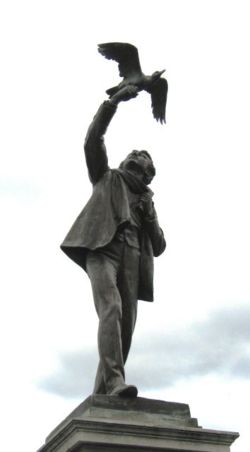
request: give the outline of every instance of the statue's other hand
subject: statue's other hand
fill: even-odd
[[[154,202],[153,204],[152,197],[147,193],[141,195],[139,205],[140,210],[144,217],[153,217],[155,213],[154,206]]]
[[[127,101],[131,99],[131,98],[135,98],[138,94],[138,89],[135,85],[131,85],[131,84],[122,88],[115,94],[110,98],[110,101],[116,104],[117,104],[121,101]]]

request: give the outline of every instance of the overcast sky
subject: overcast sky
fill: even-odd
[[[168,243],[167,251],[155,261],[155,303],[140,302],[137,326],[127,368],[127,381],[137,385],[141,396],[189,404],[192,414],[203,427],[240,432],[241,436],[232,447],[232,452],[246,452],[249,446],[250,360],[250,219],[249,206],[250,184],[249,171],[250,155],[249,121],[250,115],[249,2],[241,0],[163,0],[145,1],[23,0],[2,0],[0,8],[1,77],[1,160],[0,164],[1,226],[1,293],[2,310],[0,330],[1,348],[1,443],[4,451],[33,452],[41,446],[49,432],[92,391],[97,359],[96,335],[97,321],[87,275],[60,251],[59,245],[91,194],[82,148],[87,127],[101,102],[107,98],[104,91],[120,81],[116,63],[104,59],[97,51],[97,44],[112,41],[130,42],[138,47],[143,71],[148,74],[165,68],[169,86],[165,126],[153,120],[148,93],[142,93],[135,99],[120,105],[106,136],[110,167],[116,167],[129,151],[136,148],[150,150],[157,172],[152,185],[157,212]]]

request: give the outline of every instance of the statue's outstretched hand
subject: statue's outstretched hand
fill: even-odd
[[[110,101],[115,104],[117,104],[122,101],[127,101],[131,99],[131,98],[135,98],[138,94],[138,88],[134,85],[128,85],[123,88],[122,88],[115,94],[110,98]]]

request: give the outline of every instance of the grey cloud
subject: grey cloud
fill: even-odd
[[[81,352],[80,351],[74,352],[68,352],[64,353],[59,356],[59,366],[57,372],[41,380],[38,384],[39,387],[47,391],[64,397],[73,398],[86,395],[91,393],[93,388],[95,373],[97,365],[97,351],[92,349]]]
[[[128,381],[139,385],[142,390],[146,390],[169,386],[180,379],[207,375],[211,373],[221,374],[239,378],[250,378],[250,307],[243,306],[238,308],[222,309],[212,313],[206,320],[172,332],[164,332],[151,334],[135,341],[127,366]],[[61,356],[61,367],[56,375],[50,376],[40,384],[43,388],[58,394],[70,397],[78,396],[91,392],[97,362],[92,358],[97,356],[96,350],[87,350],[81,353],[66,353]]]
[[[210,373],[225,374],[232,376],[244,378],[250,377],[250,307],[243,307],[232,310],[226,309],[212,313],[206,321],[194,324],[190,327],[174,332],[170,334],[166,333],[139,344],[135,344],[134,351],[135,359],[131,362],[132,374],[147,390],[156,386],[167,386],[179,379],[206,375]],[[145,366],[140,365],[144,363],[150,362],[150,374],[144,375]]]

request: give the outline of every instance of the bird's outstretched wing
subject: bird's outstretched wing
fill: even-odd
[[[114,42],[112,43],[98,44],[98,50],[102,55],[108,59],[114,60],[118,62],[119,72],[121,77],[127,78],[134,74],[142,75],[140,64],[139,57],[137,48],[129,43],[124,43]]]
[[[152,105],[151,103],[153,114],[153,115],[157,121],[160,121],[161,123],[166,122],[165,117],[166,104],[167,100],[168,85],[167,80],[163,78],[160,78],[152,84],[150,88],[151,97]]]

